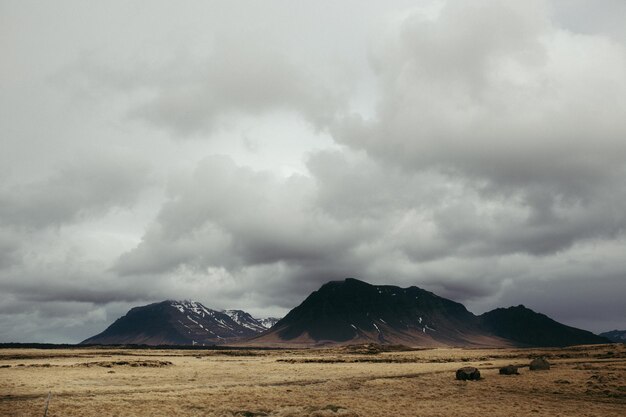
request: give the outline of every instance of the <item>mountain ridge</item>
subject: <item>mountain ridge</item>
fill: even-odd
[[[82,344],[150,344],[210,345],[223,344],[254,346],[316,346],[363,343],[398,344],[427,347],[448,346],[490,347],[529,346],[565,346],[579,344],[610,343],[608,339],[583,330],[565,325],[521,305],[507,308],[498,308],[477,316],[467,310],[464,305],[415,286],[406,288],[390,285],[373,285],[354,278],[348,278],[340,281],[329,281],[313,292],[281,319],[256,319],[243,310],[211,310],[197,302],[169,300],[132,309],[101,333],[85,340]]]
[[[613,342],[618,343],[626,343],[626,330],[616,330],[618,329],[601,333],[600,332],[600,336],[605,337]]]
[[[366,343],[404,344],[414,346],[559,346],[571,344],[608,343],[607,339],[595,335],[589,332],[560,324],[544,315],[525,308],[515,308],[507,315],[508,323],[505,328],[496,326],[497,318],[509,309],[496,309],[479,316],[470,312],[461,304],[415,286],[404,288],[388,285],[374,285],[352,278],[339,281],[330,281],[312,293],[298,306],[293,309],[270,330],[247,341],[248,345],[274,345],[289,344],[305,346],[312,345]],[[534,323],[538,328],[534,329],[530,326],[521,326],[521,330],[514,325],[517,321]],[[559,337],[550,337],[550,332],[557,332]],[[531,336],[519,334],[523,330]]]
[[[158,345],[162,344],[179,345],[212,345],[241,340],[255,335],[267,330],[268,319],[256,319],[246,312],[241,310],[229,310],[219,311],[208,308],[198,302],[190,300],[166,300],[142,306],[135,307],[128,311],[126,315],[119,318],[104,331],[81,342],[81,344],[137,344]]]

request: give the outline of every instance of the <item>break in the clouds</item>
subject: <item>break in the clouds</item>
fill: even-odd
[[[626,173],[626,32],[620,24],[626,13],[620,1],[467,1],[359,2],[301,4],[279,1],[257,3],[229,2],[108,2],[93,9],[75,1],[46,5],[12,1],[1,5],[0,134],[0,341],[78,341],[96,333],[131,306],[169,298],[194,298],[213,308],[241,308],[258,315],[281,315],[326,281],[352,276],[372,282],[420,286],[467,304],[476,314],[494,307],[523,303],[566,323],[597,331],[626,327],[626,310],[619,295],[626,293],[625,229]]]

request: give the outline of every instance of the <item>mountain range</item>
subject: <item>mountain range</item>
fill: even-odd
[[[279,319],[273,318],[256,319],[246,312],[239,310],[228,310],[220,311],[209,309],[200,303],[188,300],[184,301],[169,300],[131,309],[126,315],[118,319],[103,332],[83,341],[82,344],[137,344],[158,345],[162,344],[173,345],[213,345],[242,340],[258,334],[273,326]]]
[[[416,346],[561,346],[579,344],[609,343],[608,339],[589,332],[564,325],[522,306],[496,309],[478,316],[470,312],[461,304],[414,286],[406,288],[388,285],[373,285],[349,277],[345,280],[328,282],[308,296],[301,304],[293,309],[283,319],[256,319],[241,310],[214,311],[194,302],[166,301],[132,309],[103,332],[82,342],[96,344],[229,344],[253,346],[321,346],[335,344],[374,343]]]
[[[247,343],[262,345],[316,345],[332,343],[364,343],[371,342],[417,346],[563,346],[579,344],[608,343],[607,339],[586,331],[564,325],[522,306],[496,309],[479,316],[472,314],[463,305],[414,286],[408,288],[386,285],[373,285],[351,278],[341,281],[329,282],[313,293],[268,331],[251,339]]]

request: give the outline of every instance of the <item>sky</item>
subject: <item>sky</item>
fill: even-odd
[[[99,332],[132,307],[166,299],[194,299],[213,309],[243,309],[257,316],[282,316],[325,282],[354,276],[370,283],[420,287],[462,303],[476,315],[497,307],[523,304],[561,322],[597,332],[626,328],[626,31],[626,2],[619,0],[549,0],[292,1],[161,1],[113,0],[108,2],[0,0],[0,342],[76,343]]]

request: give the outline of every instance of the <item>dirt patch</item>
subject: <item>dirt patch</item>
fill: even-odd
[[[397,352],[414,351],[419,349],[413,348],[403,345],[384,345],[372,343],[366,344],[360,344],[343,346],[336,349],[339,353],[348,354],[369,354],[367,355],[377,354],[385,352]],[[418,350],[424,350],[423,348]]]
[[[148,360],[136,360],[134,361],[102,361],[81,363],[72,365],[75,367],[101,367],[108,368],[121,366],[136,367],[141,367],[156,368],[172,366],[174,364],[170,361]]]

